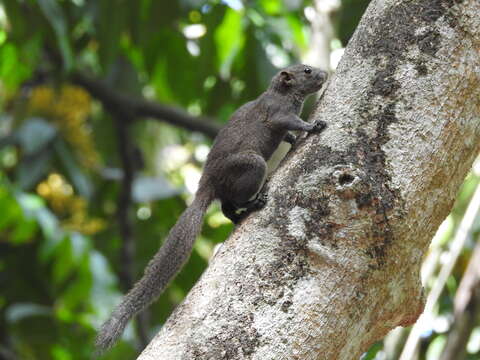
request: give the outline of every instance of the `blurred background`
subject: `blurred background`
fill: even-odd
[[[202,1],[190,0],[2,0],[0,10],[0,359],[91,359],[95,332],[124,293],[138,277],[192,197],[214,135],[237,107],[261,94],[277,69],[301,61],[333,71],[369,0],[223,0]],[[409,359],[480,359],[479,272],[480,251],[476,243],[480,228],[480,192],[475,193],[479,180],[480,166],[475,166],[459,193],[455,208],[439,230],[426,257],[422,275],[429,298],[426,315],[413,331],[399,328],[371,347],[362,359],[399,359],[400,353],[412,350]],[[191,259],[161,298],[126,331],[122,340],[104,359],[133,359],[155,333],[203,272],[216,244],[223,242],[233,228],[215,205],[208,212],[201,237],[197,240]]]

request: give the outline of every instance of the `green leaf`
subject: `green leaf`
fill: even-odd
[[[23,81],[30,75],[30,70],[23,61],[23,55],[20,51],[20,49],[10,42],[5,42],[0,48],[0,78],[2,82],[9,90],[13,90]]]
[[[167,78],[168,70],[168,66],[165,60],[162,59],[157,62],[153,71],[151,78],[155,88],[156,93],[161,100],[165,103],[175,103],[175,95],[171,88],[170,84]]]
[[[245,37],[242,24],[242,12],[231,9],[228,9],[225,14],[223,22],[218,27],[215,32],[215,40],[217,47],[219,61],[218,66],[219,70],[223,77],[228,77],[230,73],[231,67],[235,57],[241,50],[245,42]]]
[[[59,246],[55,249],[56,255],[54,265],[54,270],[53,274],[54,280],[58,283],[62,283],[67,277],[69,275],[83,265],[84,260],[90,249],[90,243],[86,237],[79,233],[73,232],[64,237]]]
[[[15,198],[18,205],[20,205],[21,209],[26,217],[34,218],[40,227],[45,238],[41,245],[40,252],[40,260],[45,262],[54,252],[60,243],[64,235],[63,231],[59,228],[59,224],[57,219],[44,204],[41,197],[35,195],[17,191],[15,194]]]
[[[266,13],[270,15],[276,15],[280,13],[282,9],[282,2],[279,0],[261,0],[260,2]]]
[[[47,145],[54,139],[57,133],[57,129],[41,118],[33,118],[24,122],[22,126],[14,133],[14,139],[20,146],[26,156],[22,160],[16,170],[16,174],[18,185],[23,189],[28,189],[33,186],[46,174],[51,156],[51,152],[46,149]]]
[[[308,46],[306,34],[307,32],[307,28],[298,17],[289,14],[286,18],[292,34],[296,45],[302,50],[307,50]]]
[[[446,342],[447,339],[445,335],[440,335],[435,337],[433,341],[431,341],[427,351],[426,354],[426,360],[434,360],[439,359]]]
[[[341,0],[341,8],[338,13],[339,15],[336,22],[336,31],[343,45],[347,44],[350,38],[357,27],[360,20],[367,7],[371,0]]]
[[[90,300],[95,310],[95,316],[92,320],[97,326],[101,326],[101,320],[106,320],[114,306],[120,302],[121,295],[116,286],[117,284],[117,279],[109,265],[106,258],[99,252],[91,249],[88,261],[89,269],[92,276],[92,286],[89,294]]]
[[[11,43],[7,43],[1,47],[1,51],[0,74],[2,78],[8,77],[11,72],[15,70],[15,65],[18,61],[17,50],[15,46]]]
[[[54,145],[55,150],[59,157],[63,165],[69,176],[70,181],[72,182],[76,189],[80,194],[88,199],[92,196],[93,190],[93,185],[88,177],[82,170],[78,165],[77,162],[72,153],[65,143],[59,139]]]
[[[59,228],[59,224],[58,220],[52,212],[45,207],[43,207],[35,212],[35,217],[40,225],[44,236],[46,240],[44,243],[44,247],[42,248],[41,255],[43,254],[45,261],[49,254],[49,251],[55,248],[60,242],[63,235],[63,231]]]
[[[38,3],[44,15],[48,20],[54,30],[57,40],[60,51],[62,55],[64,68],[67,72],[71,70],[73,66],[73,56],[72,51],[69,40],[69,35],[65,16],[59,4],[56,0],[38,0]]]
[[[38,59],[40,40],[39,42],[40,36],[37,34],[32,34],[29,39],[18,43],[14,42],[11,38],[2,39],[3,43],[0,47],[0,78],[3,85],[9,90],[13,91],[23,82],[27,79],[30,78],[34,67],[38,66]],[[6,34],[5,32],[0,34]]]
[[[0,189],[0,212],[2,215],[0,218],[0,230],[5,233],[7,228],[21,219],[22,219],[23,215],[21,209],[15,201],[15,200],[7,190],[3,185]]]
[[[125,29],[126,12],[127,10],[126,1],[120,0],[103,0],[99,2],[99,13],[97,23],[97,35],[99,43],[98,53],[101,64],[105,70],[111,65],[118,53],[120,36]]]
[[[15,175],[17,180],[17,185],[21,188],[25,190],[30,189],[36,184],[44,177],[47,172],[51,156],[51,151],[43,151],[41,152],[23,159],[17,167]]]
[[[31,217],[35,215],[37,211],[42,209],[45,206],[42,200],[43,199],[38,196],[31,194],[26,193],[18,192],[15,197],[18,203],[22,208],[26,215]]]
[[[45,120],[40,118],[31,118],[23,123],[23,124],[16,132],[16,138],[26,155],[36,153],[44,148],[54,138],[57,133],[57,129]]]
[[[78,322],[79,320],[78,307],[84,306],[86,297],[91,293],[92,281],[92,275],[90,271],[89,262],[90,261],[89,256],[83,256],[80,263],[75,266],[75,281],[67,281],[65,290],[62,294],[62,300],[59,306],[59,310],[63,315],[66,321],[73,321]]]
[[[69,360],[74,359],[72,353],[66,348],[58,344],[55,344],[52,349],[51,353],[52,357],[52,359],[57,360]]]
[[[56,284],[64,283],[65,279],[83,265],[85,257],[89,255],[90,245],[88,238],[79,233],[73,232],[63,237],[63,239],[59,242],[54,250],[55,260],[53,264],[53,278]]]
[[[26,31],[27,25],[27,20],[24,15],[22,11],[21,4],[18,0],[2,0],[2,6],[7,15],[8,21],[11,27],[12,35],[17,35],[21,34]]]
[[[378,342],[373,345],[370,348],[367,352],[362,355],[361,360],[372,360],[376,358],[376,354],[383,348],[382,343],[383,342]]]
[[[22,244],[28,242],[32,238],[35,233],[37,229],[37,223],[32,219],[26,219],[26,220],[22,222],[21,226],[16,226],[13,231],[11,235],[11,242],[14,244]]]

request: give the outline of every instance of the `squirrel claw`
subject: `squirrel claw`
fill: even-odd
[[[254,199],[252,204],[253,206],[256,210],[263,208],[266,204],[268,199],[268,194],[266,193],[260,193],[255,200]]]
[[[252,200],[247,204],[246,208],[250,213],[250,211],[254,211],[262,209],[266,204],[268,199],[268,194],[266,193],[259,193],[256,197],[256,198]]]
[[[290,145],[294,145],[296,141],[296,137],[292,134],[291,133],[287,133],[287,134],[284,139],[284,141],[290,144]]]
[[[324,121],[319,120],[313,124],[313,127],[312,132],[319,133],[323,131],[327,126],[326,122]]]

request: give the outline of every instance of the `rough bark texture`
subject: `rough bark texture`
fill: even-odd
[[[356,359],[373,343],[394,327],[413,323],[424,308],[419,271],[423,255],[436,229],[451,209],[456,193],[480,148],[480,2],[476,0],[386,0],[372,1],[324,95],[318,103],[312,120],[324,120],[330,125],[323,134],[310,136],[295,149],[269,182],[269,205],[262,211],[251,216],[237,228],[215,256],[202,278],[143,353],[139,359],[302,359]]]

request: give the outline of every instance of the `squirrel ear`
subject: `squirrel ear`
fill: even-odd
[[[283,84],[288,87],[292,85],[293,85],[294,80],[293,76],[290,72],[286,71],[281,71],[280,76],[282,84]]]

